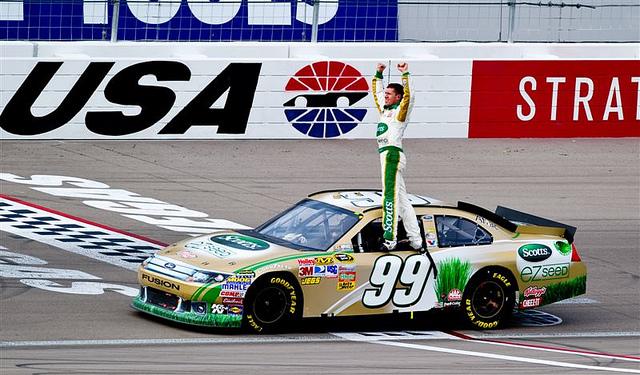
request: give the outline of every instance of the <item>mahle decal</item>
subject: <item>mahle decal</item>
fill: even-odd
[[[240,235],[223,235],[219,236],[214,236],[210,238],[213,242],[238,249],[243,250],[264,250],[269,248],[269,244],[266,242],[252,237]]]
[[[519,256],[523,259],[530,262],[539,262],[548,259],[552,253],[551,249],[547,246],[539,244],[528,244],[519,248],[518,251]]]

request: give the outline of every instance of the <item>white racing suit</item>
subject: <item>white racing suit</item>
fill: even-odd
[[[400,102],[391,106],[384,106],[384,91],[385,87],[382,74],[377,71],[372,80],[372,88],[375,104],[380,116],[376,134],[380,156],[382,174],[383,196],[383,213],[382,222],[385,240],[395,243],[397,239],[397,230],[398,216],[402,219],[405,230],[412,246],[416,247],[422,243],[416,214],[407,196],[403,175],[406,164],[406,160],[402,147],[402,140],[404,131],[407,125],[414,100],[409,72],[405,72],[402,76],[403,96]]]

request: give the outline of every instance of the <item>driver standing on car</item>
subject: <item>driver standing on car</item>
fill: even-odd
[[[401,80],[403,84],[391,83],[384,89],[383,75],[386,65],[378,62],[376,73],[372,80],[372,89],[375,105],[380,115],[376,133],[381,164],[383,192],[383,212],[382,223],[384,234],[383,250],[393,250],[397,244],[397,232],[398,216],[402,219],[411,248],[420,249],[422,245],[419,228],[415,212],[407,196],[403,175],[406,164],[406,160],[402,147],[403,134],[408,122],[415,98],[407,62],[402,62],[396,66],[402,75]]]

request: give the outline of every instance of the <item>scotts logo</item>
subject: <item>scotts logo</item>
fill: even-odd
[[[306,66],[301,69],[286,83],[285,91],[299,94],[284,103],[287,120],[292,124],[295,129],[302,133],[315,138],[333,138],[347,133],[355,128],[364,118],[367,112],[366,108],[353,108],[353,106],[368,95],[369,87],[367,82],[360,72],[350,65],[336,61],[320,61]]]
[[[379,123],[377,128],[377,132],[376,136],[379,136],[385,133],[388,129],[388,125],[384,123]]]
[[[518,253],[522,259],[531,262],[539,262],[547,259],[551,256],[552,252],[550,248],[544,245],[538,244],[530,244],[522,246],[518,249]]]
[[[269,248],[269,244],[264,241],[250,237],[241,235],[224,235],[220,236],[214,236],[210,238],[213,242],[238,249],[243,250],[264,250]]]

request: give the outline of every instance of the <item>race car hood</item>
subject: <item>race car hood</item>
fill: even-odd
[[[246,268],[266,261],[279,258],[283,256],[296,255],[304,256],[308,252],[288,248],[250,235],[250,232],[241,233],[228,231],[191,238],[178,242],[158,252],[157,255],[191,265],[197,269],[214,270],[219,272],[232,273],[240,269]]]

